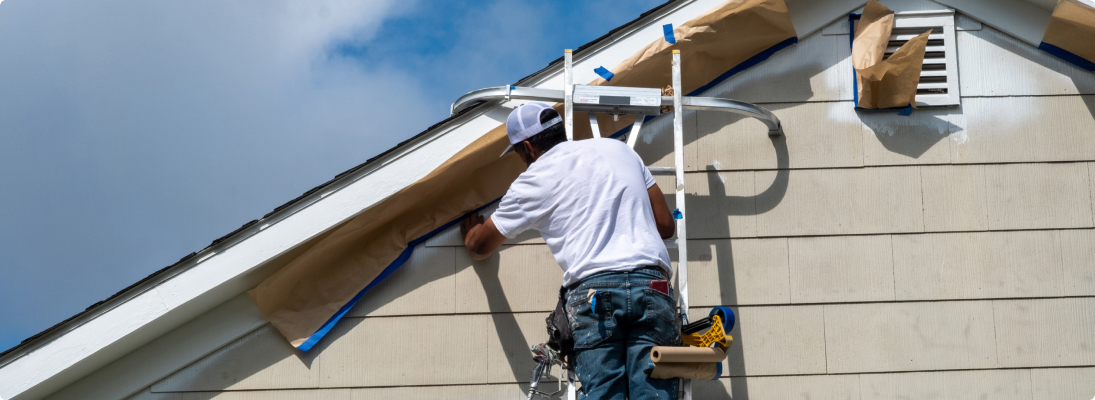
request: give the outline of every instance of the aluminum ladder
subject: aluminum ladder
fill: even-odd
[[[623,96],[601,96],[615,98],[591,102],[584,99],[576,103],[574,98],[575,88],[597,90],[593,87],[573,84],[573,50],[567,49],[564,53],[564,85],[563,90],[508,86],[486,88],[467,93],[454,102],[451,109],[452,116],[484,102],[504,103],[513,100],[519,100],[564,103],[564,122],[568,140],[573,140],[573,113],[584,111],[588,113],[594,139],[603,138],[596,117],[599,110],[618,118],[619,115],[636,115],[636,119],[627,136],[626,143],[634,150],[646,115],[658,115],[662,106],[673,106],[673,137],[674,167],[648,167],[653,175],[674,175],[676,182],[674,190],[677,209],[674,213],[677,239],[673,241],[666,241],[666,247],[678,249],[678,266],[675,272],[681,324],[688,323],[688,280],[686,184],[684,169],[683,110],[688,109],[729,112],[757,119],[766,124],[769,136],[779,136],[784,133],[779,119],[766,109],[750,103],[714,97],[683,96],[681,84],[681,63],[679,50],[672,50],[672,96],[661,96],[661,89],[638,88],[598,87],[607,90],[639,92],[654,90],[658,91],[656,104],[651,104],[649,95],[642,98],[632,97],[629,104],[619,101]],[[576,400],[576,377],[573,369],[567,369],[567,396],[569,400]],[[680,399],[692,400],[691,380],[682,379]],[[638,102],[643,106],[628,107]]]

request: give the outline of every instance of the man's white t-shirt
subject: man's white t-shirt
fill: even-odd
[[[644,266],[659,266],[671,273],[669,255],[657,230],[647,190],[656,182],[639,156],[624,143],[610,138],[560,142],[534,162],[511,186],[491,218],[502,235],[511,238],[531,228],[540,232],[564,272],[563,285],[569,286],[597,272],[629,270]]]

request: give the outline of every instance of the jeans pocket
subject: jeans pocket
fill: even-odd
[[[566,306],[568,316],[573,332],[575,349],[586,349],[594,347],[603,342],[611,336],[613,326],[611,318],[613,310],[611,299],[611,293],[605,290],[600,290],[594,296],[596,300],[596,310],[594,310],[590,301],[584,297],[569,302]]]
[[[646,306],[645,318],[651,326],[648,331],[651,339],[660,345],[675,345],[681,343],[680,334],[680,329],[678,325],[678,316],[675,298],[669,295],[653,289],[643,288],[644,302]]]

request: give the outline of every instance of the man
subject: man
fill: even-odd
[[[506,124],[510,145],[502,155],[514,150],[528,166],[504,195],[496,212],[487,220],[475,213],[461,225],[466,247],[473,259],[485,259],[505,241],[528,229],[538,229],[564,272],[566,310],[574,336],[575,366],[584,399],[677,399],[678,379],[650,379],[643,371],[649,364],[649,350],[654,345],[676,345],[681,342],[675,300],[667,282],[671,274],[670,260],[662,239],[672,237],[675,224],[663,195],[641,158],[621,141],[609,139],[567,141],[560,114],[548,106],[533,103],[520,106],[510,114]]]

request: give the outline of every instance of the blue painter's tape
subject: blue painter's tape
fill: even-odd
[[[673,216],[675,220],[679,220],[683,218],[683,214],[678,210],[680,209],[674,209],[672,213]]]
[[[333,328],[336,323],[360,300],[367,291],[377,285],[401,266],[408,260],[413,252],[415,247],[443,231],[462,221],[470,215],[478,212],[493,204],[501,199],[501,198],[492,201],[483,206],[428,233],[420,237],[409,242],[407,246],[402,253],[371,282],[346,304],[340,308],[338,312],[334,315],[322,326],[297,348],[303,351],[308,351]]]
[[[854,48],[855,26],[855,21],[857,21],[861,18],[860,14],[851,13],[849,16],[849,25],[850,29],[849,40],[850,49]],[[859,108],[858,104],[859,100],[858,95],[858,81],[857,74],[853,65],[852,71],[853,73],[853,97],[854,101],[853,104],[854,108]]]
[[[591,312],[596,315],[597,292],[595,291],[591,299]]]
[[[676,41],[674,33],[672,24],[664,24],[663,27],[664,36],[666,41],[671,44],[676,44]]]
[[[723,321],[723,327],[725,332],[730,332],[734,327],[736,322],[736,318],[734,312],[730,308],[726,307],[718,306],[720,307],[714,307],[709,314],[709,317],[718,314],[720,314]]]
[[[1095,60],[1088,60],[1081,57],[1059,47],[1045,42],[1041,42],[1038,48],[1048,53],[1080,67],[1086,70],[1095,72]]]
[[[897,114],[901,116],[909,116],[913,113],[913,108],[911,104],[899,110]]]
[[[606,80],[606,81],[610,81],[614,76],[614,73],[611,72],[602,66],[601,67],[597,67],[594,71],[596,73]]]

